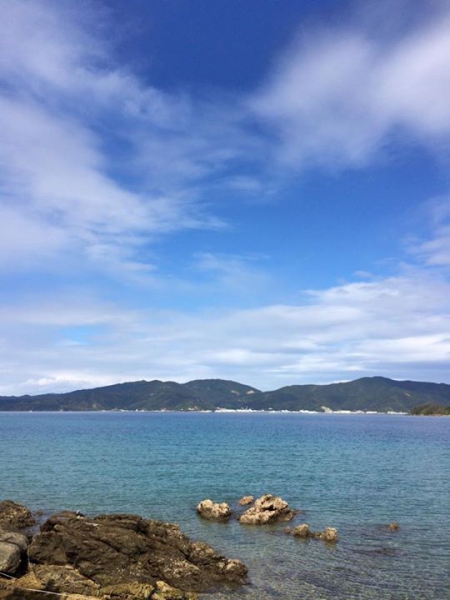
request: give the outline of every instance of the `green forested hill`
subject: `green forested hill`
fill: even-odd
[[[255,395],[254,400],[260,408],[267,409],[271,407],[292,410],[304,409],[309,410],[320,410],[324,406],[334,410],[360,410],[385,412],[392,411],[407,412],[414,406],[431,402],[445,404],[450,402],[450,385],[420,382],[404,381],[396,381],[381,377],[363,378],[349,382],[326,385],[297,385],[285,387],[278,390]]]
[[[82,390],[66,393],[31,396],[9,397],[0,397],[0,411],[27,411],[31,410],[42,411],[69,410],[74,411],[97,410],[211,410],[219,406],[239,405],[239,398],[245,398],[247,392],[256,392],[255,388],[234,382],[222,380],[202,380],[194,381],[184,384],[155,380],[125,383],[87,390]]]
[[[198,380],[183,384],[153,380],[118,384],[94,389],[74,391],[68,393],[13,397],[0,397],[0,410],[4,411],[115,410],[213,410],[219,408],[248,408],[256,410],[321,410],[326,407],[332,410],[360,410],[386,412],[391,411],[408,412],[418,405],[431,404],[450,405],[450,385],[407,381],[396,381],[381,377],[367,377],[350,382],[322,385],[294,385],[267,392],[260,391],[252,387],[235,382],[218,379]]]

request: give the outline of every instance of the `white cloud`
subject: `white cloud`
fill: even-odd
[[[401,132],[403,136],[437,151],[443,141],[448,142],[450,134],[450,11],[447,3],[443,3],[440,10],[432,10],[421,20],[417,19],[394,35],[383,32],[376,21],[352,20],[327,29],[316,27],[297,41],[278,63],[266,85],[249,102],[262,121],[269,124],[279,145],[277,158],[293,167],[300,167],[313,163],[326,167],[357,167],[364,165]],[[392,19],[392,6],[384,3],[385,19]]]
[[[243,310],[205,310],[199,315],[173,311],[128,310],[92,299],[87,301],[82,293],[52,300],[31,298],[20,306],[4,307],[1,315],[0,342],[1,361],[4,376],[0,393],[38,392],[44,389],[73,389],[77,380],[87,387],[106,382],[159,378],[182,381],[205,377],[229,378],[266,389],[294,383],[331,382],[345,377],[351,379],[366,375],[383,375],[401,379],[450,381],[448,377],[450,354],[450,285],[444,278],[421,271],[408,270],[398,276],[364,283],[351,283],[324,290],[314,290],[306,295],[303,303],[296,305],[271,305]],[[83,344],[66,342],[71,339],[77,342],[77,326],[82,328]]]
[[[196,103],[183,94],[166,94],[142,83],[130,72],[114,63],[111,50],[100,34],[98,7],[80,13],[72,3],[52,3],[45,0],[7,0],[0,9],[0,112],[2,123],[0,142],[0,186],[8,229],[20,222],[26,227],[16,241],[8,239],[8,249],[16,268],[27,268],[36,255],[45,253],[48,260],[60,261],[62,253],[105,270],[105,256],[112,272],[135,275],[137,269],[143,277],[147,265],[140,248],[162,234],[186,229],[222,227],[221,220],[207,211],[202,199],[203,192],[196,187],[198,180],[224,169],[228,161],[248,150],[251,138],[242,134],[236,111],[210,103]],[[125,150],[123,155],[114,153],[118,142]],[[127,188],[124,181],[132,179],[132,189]],[[27,243],[20,244],[30,230]]]
[[[429,223],[429,233],[427,238],[421,239],[415,239],[410,245],[410,252],[427,265],[431,267],[446,268],[450,267],[450,196],[446,196],[434,199],[426,204],[423,211],[424,217]]]
[[[115,63],[111,49],[96,28],[100,18],[90,2],[87,12],[68,2],[5,0],[0,9],[0,114],[3,122],[0,137],[0,268],[4,271],[63,272],[69,281],[76,270],[89,281],[92,270],[138,283],[152,282],[174,295],[209,298],[229,293],[251,296],[254,308],[184,312],[126,308],[126,301],[105,302],[91,291],[97,284],[17,295],[5,286],[5,300],[0,308],[0,394],[71,389],[146,378],[187,380],[202,377],[225,377],[266,388],[299,382],[325,382],[368,373],[415,379],[448,379],[450,324],[450,286],[436,267],[448,266],[450,259],[448,198],[435,204],[431,235],[417,244],[418,267],[405,267],[400,275],[306,292],[301,303],[272,305],[257,296],[273,282],[263,273],[255,257],[229,253],[197,252],[186,281],[159,282],[149,244],[162,235],[186,229],[224,227],[220,217],[210,213],[209,191],[219,189],[221,180],[238,195],[272,193],[282,164],[298,170],[312,164],[327,168],[364,166],[400,132],[409,139],[435,151],[450,135],[450,18],[448,6],[394,35],[382,35],[361,20],[319,32],[316,27],[281,58],[267,83],[245,103],[238,97],[198,99],[183,93],[166,93],[143,83],[131,71]],[[237,160],[245,161],[244,175],[229,168]],[[264,178],[259,176],[257,164],[266,166],[274,159]],[[83,343],[78,340],[76,328],[83,328]],[[254,131],[247,125],[252,118],[257,121]]]

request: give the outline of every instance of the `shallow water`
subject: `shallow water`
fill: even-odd
[[[213,593],[210,600],[230,599],[387,600],[450,600],[450,419],[377,415],[186,413],[0,413],[0,499],[11,498],[36,510],[55,511],[66,507],[87,513],[128,512],[179,523],[186,533],[209,543],[231,557],[241,558],[250,568],[251,585],[231,593]],[[341,541],[333,547],[316,540],[299,541],[283,533],[284,524],[260,528],[206,522],[196,517],[195,504],[207,497],[232,504],[245,494],[260,495],[267,492],[283,496],[293,507],[305,510],[293,523],[307,522],[314,531],[329,526],[338,527]],[[391,532],[384,526],[395,520],[401,524],[398,532]]]

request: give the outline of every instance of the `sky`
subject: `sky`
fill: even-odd
[[[16,395],[66,391],[138,380],[230,379],[268,390],[294,384],[338,382],[373,375],[450,384],[450,2],[437,0],[244,0],[2,0],[0,7],[0,395]]]

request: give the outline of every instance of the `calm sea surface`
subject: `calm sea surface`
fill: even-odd
[[[55,511],[65,508],[89,513],[128,512],[180,524],[185,533],[207,542],[231,557],[241,558],[250,568],[251,585],[231,594],[217,593],[207,596],[212,599],[397,600],[450,600],[450,419],[375,415],[164,413],[0,413],[0,499],[12,499],[36,510]],[[338,527],[341,541],[333,548],[317,540],[302,542],[283,533],[284,525],[259,528],[244,527],[235,522],[227,524],[208,523],[196,517],[195,506],[204,497],[233,504],[245,494],[260,495],[267,492],[284,497],[293,507],[305,510],[293,523],[307,522],[316,531],[328,526]],[[399,532],[390,532],[385,526],[394,520],[400,523]]]

